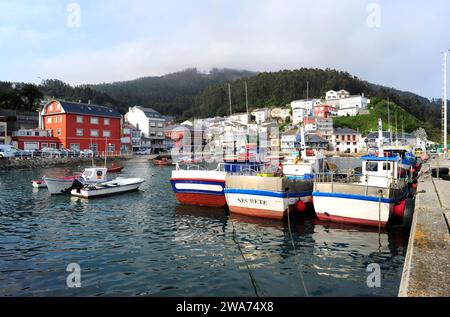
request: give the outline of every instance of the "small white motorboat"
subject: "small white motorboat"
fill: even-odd
[[[31,182],[33,187],[36,188],[47,188],[47,186],[45,180],[39,179],[41,180],[37,179],[39,180],[32,180]]]
[[[106,177],[107,168],[88,168],[83,172],[82,176],[74,181],[71,187],[71,195],[78,197],[87,198],[109,195],[121,193],[138,189],[139,187],[145,180],[141,178],[131,178],[119,177],[113,180],[107,180]]]
[[[111,195],[130,191],[137,190],[140,186],[145,180],[141,178],[118,178],[111,181],[94,184],[86,184],[81,188],[71,189],[71,195],[78,197],[87,198],[102,196]]]
[[[70,192],[75,180],[82,179],[84,184],[91,184],[103,182],[107,182],[107,168],[87,168],[83,173],[65,177],[59,178],[53,178],[43,177],[43,178],[51,195],[64,194]]]

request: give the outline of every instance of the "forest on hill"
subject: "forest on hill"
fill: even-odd
[[[370,83],[345,72],[329,69],[304,68],[296,70],[287,70],[257,73],[243,70],[223,69],[213,69],[205,74],[195,68],[162,76],[141,78],[134,80],[104,84],[72,86],[57,79],[43,80],[40,85],[21,83],[0,82],[0,108],[24,110],[37,110],[40,98],[54,98],[85,102],[89,100],[93,103],[107,106],[125,113],[129,106],[136,105],[153,108],[165,115],[172,115],[178,120],[229,115],[228,83],[231,84],[232,113],[245,112],[245,82],[247,82],[249,105],[250,109],[262,107],[278,107],[287,105],[293,100],[318,97],[324,97],[326,91],[344,89],[353,94],[364,94],[374,100],[388,100],[416,119],[418,123],[430,129],[431,135],[438,136],[438,131],[441,127],[441,101],[428,99],[415,94]],[[336,124],[349,125],[353,121],[358,122],[361,118],[337,119]],[[412,132],[408,123],[405,127],[406,132]]]

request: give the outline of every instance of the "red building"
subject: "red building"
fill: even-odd
[[[323,104],[315,106],[314,105],[313,113],[314,111],[314,116],[317,117],[327,118],[331,116],[336,115],[337,112],[336,107]]]
[[[40,120],[41,128],[45,130],[51,130],[52,136],[58,138],[63,148],[81,150],[90,149],[96,152],[105,152],[106,148],[110,152],[120,152],[121,148],[121,114],[113,109],[97,105],[71,102],[61,101],[51,101],[45,105],[40,114]]]

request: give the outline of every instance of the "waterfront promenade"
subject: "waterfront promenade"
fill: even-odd
[[[431,177],[431,168],[438,166],[443,167],[450,167],[450,160],[439,160],[433,159],[422,168],[418,183],[414,217],[411,229],[410,237],[398,296],[405,297],[423,297],[450,296],[450,226],[450,181]]]

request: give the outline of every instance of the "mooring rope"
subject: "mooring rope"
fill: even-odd
[[[309,297],[309,295],[304,279],[303,273],[301,267],[301,265],[298,259],[298,256],[293,237],[291,229],[290,218],[289,198],[289,192],[287,189],[288,209],[287,215],[288,219],[288,230],[290,235],[291,241],[293,247],[295,260],[296,261],[297,269],[299,273],[301,281],[305,294],[306,297]]]
[[[234,224],[232,219],[230,219],[230,221],[232,225],[233,230],[233,234],[232,238],[235,243],[236,244],[241,255],[245,263],[252,285],[254,289],[254,291],[257,297],[264,296],[264,294],[261,288],[257,282],[251,270],[243,252],[241,248],[239,243],[236,238],[236,232]],[[260,294],[258,292],[259,290]]]

